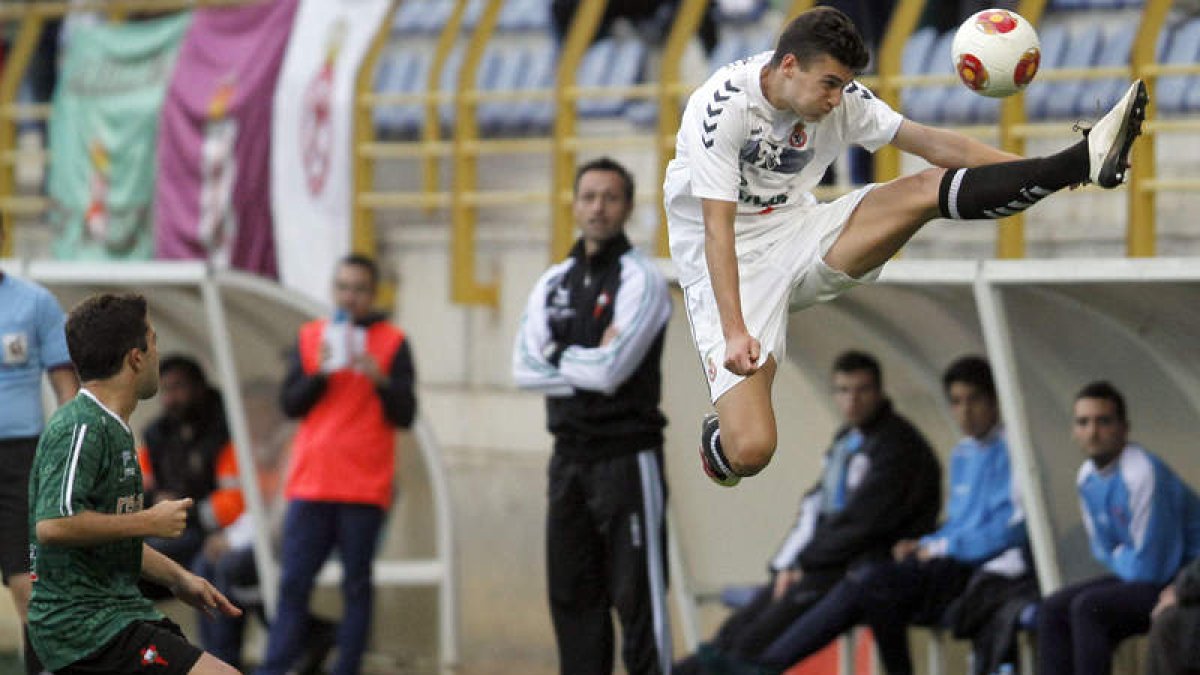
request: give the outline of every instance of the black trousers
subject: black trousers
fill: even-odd
[[[1037,672],[1041,675],[1106,675],[1111,672],[1112,655],[1119,643],[1128,637],[1146,632],[1150,626],[1150,613],[1155,605],[1162,585],[1142,582],[1125,582],[1113,576],[1107,576],[1066,587],[1045,598],[1037,613]]]
[[[853,570],[767,648],[759,660],[763,665],[782,670],[813,654],[856,625],[867,622],[872,628],[881,660],[890,675],[906,675],[913,670],[907,642],[907,626],[911,623],[926,625],[935,624],[955,597],[964,589],[973,571],[971,567],[950,559],[938,558],[923,562],[910,559],[900,563],[886,562]]]
[[[565,675],[608,675],[613,672],[614,634],[611,610],[615,609],[622,628],[622,659],[629,675],[669,673],[672,655],[671,636],[666,599],[667,582],[665,509],[666,494],[661,447],[610,459],[574,462],[555,453],[550,462],[546,535],[549,596],[561,671]]]
[[[779,600],[773,599],[773,581],[760,586],[749,603],[735,611],[724,621],[710,644],[721,654],[743,660],[754,660],[793,623],[820,600],[823,595],[841,579],[841,573],[831,574],[806,574],[797,583],[792,585]],[[700,655],[692,655],[674,664],[674,675],[692,675],[703,671]]]

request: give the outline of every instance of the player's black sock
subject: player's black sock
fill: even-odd
[[[1020,213],[1046,196],[1071,185],[1087,182],[1089,174],[1088,145],[1084,140],[1054,155],[964,169],[949,170],[944,174],[939,191],[939,209],[942,217],[954,219],[996,219]]]
[[[715,473],[718,480],[726,480],[737,476],[725,455],[721,443],[719,421],[715,415],[705,420],[702,431],[701,446],[706,458],[706,467],[710,472]]]

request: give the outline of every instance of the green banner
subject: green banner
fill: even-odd
[[[152,203],[155,181],[157,131],[162,103],[178,47],[191,18],[189,12],[165,18],[119,24],[102,24],[73,32],[66,51],[50,117],[48,194],[51,200],[50,220],[59,232],[52,248],[57,259],[89,260],[146,259],[153,257]]]

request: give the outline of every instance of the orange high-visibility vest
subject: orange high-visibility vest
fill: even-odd
[[[293,443],[285,494],[288,499],[370,504],[386,509],[392,500],[392,482],[395,466],[395,428],[385,416],[381,400],[374,385],[368,377],[356,371],[346,369],[329,374],[325,391],[301,422]],[[403,331],[385,321],[378,321],[366,328],[366,352],[374,358],[383,373],[390,373],[393,360],[405,338]],[[321,344],[328,320],[316,320],[303,325],[299,334],[299,356],[304,373],[312,376],[319,371]]]

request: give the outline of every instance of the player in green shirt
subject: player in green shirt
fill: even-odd
[[[158,356],[155,333],[147,315],[146,300],[140,295],[102,295],[89,298],[72,311],[65,325],[68,349],[84,386],[78,395],[54,414],[39,442],[30,482],[30,518],[32,595],[29,612],[30,640],[46,668],[60,675],[93,675],[101,673],[144,673],[211,675],[237,674],[235,669],[187,642],[177,626],[163,617],[137,588],[141,576],[170,588],[182,601],[206,611],[236,616],[241,612],[208,582],[143,543],[144,536],[177,537],[183,532],[191,499],[164,501],[144,510],[142,478],[128,421],[139,401],[154,396],[158,386]]]

